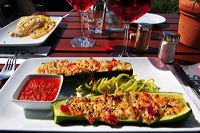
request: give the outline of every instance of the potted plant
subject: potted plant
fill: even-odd
[[[178,28],[178,32],[180,35],[181,36],[180,41],[183,44],[192,48],[199,49],[200,49],[200,0],[180,0],[179,2],[180,16]]]

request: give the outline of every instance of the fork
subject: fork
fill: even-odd
[[[1,72],[0,73],[0,80],[7,79],[8,78],[14,73],[16,65],[16,56],[11,56],[13,57],[9,57]]]

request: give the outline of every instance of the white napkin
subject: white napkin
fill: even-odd
[[[192,65],[181,65],[181,66],[184,70],[188,76],[194,83],[196,87],[200,90],[200,63]]]
[[[193,82],[194,80],[195,78],[195,84],[198,88],[199,86],[200,80],[199,75],[200,77],[200,63],[192,65],[181,65],[181,66],[186,73]],[[177,73],[174,68],[173,65],[167,65],[167,67],[171,70],[175,77],[177,77],[177,78],[183,87],[184,89],[193,101],[198,109],[200,110],[200,100],[195,94],[189,86],[185,86],[181,80],[177,75]]]
[[[12,56],[17,55],[17,62],[15,63],[20,64],[23,62],[27,59],[30,58],[47,57],[48,54],[50,50],[51,46],[39,46],[35,47],[4,47],[0,48],[0,64],[4,64],[6,63],[8,58],[6,58]]]
[[[0,48],[0,57],[7,57],[17,55],[19,57],[43,57],[47,56],[50,50],[51,46],[38,46],[36,47],[4,47]]]

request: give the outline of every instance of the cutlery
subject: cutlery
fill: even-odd
[[[8,78],[14,73],[16,64],[16,56],[11,56],[13,57],[9,57],[1,72],[0,73],[0,80],[7,79]]]
[[[70,13],[71,12],[75,11],[75,9],[73,9],[69,11],[66,15],[62,16],[62,19],[68,16]]]
[[[193,82],[194,81],[191,81],[189,77],[187,75],[183,69],[179,64],[178,62],[175,62],[173,65],[177,73],[177,74],[184,84],[192,88],[192,89],[196,95],[200,98],[200,92]]]

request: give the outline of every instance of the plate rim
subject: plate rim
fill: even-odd
[[[163,20],[159,22],[152,22],[154,23],[149,22],[150,24],[160,24],[166,22],[166,18],[161,15],[152,13],[147,13],[145,14],[137,20],[134,22],[132,22],[136,24],[140,23],[144,23],[142,22],[139,22],[137,21],[145,15],[150,16],[151,15],[152,17],[152,15],[158,18],[161,18]],[[149,23],[147,22],[143,22],[146,23]]]
[[[107,128],[104,130],[102,129],[100,128],[102,127],[106,127],[104,126],[106,125],[101,125],[96,129],[101,129],[99,132],[112,131],[110,130],[116,131],[120,132],[118,131],[134,132],[141,131],[145,132],[150,130],[151,128],[151,131],[155,131],[156,132],[166,130],[170,132],[171,131],[198,131],[200,130],[200,126],[198,127],[187,127],[189,128],[183,127],[177,128],[163,127],[153,128],[146,126],[144,127],[146,128],[139,129],[139,125],[138,128],[134,129],[130,129],[130,125],[126,125],[129,127],[126,131],[125,129],[127,128],[123,128],[117,129],[119,128],[113,129],[113,128],[111,129],[110,126],[106,126]],[[0,96],[1,95],[2,95],[1,93],[6,92],[8,88],[7,86],[9,86],[8,83],[13,82],[9,81],[20,75],[16,75],[20,72],[20,69],[24,69],[21,67],[26,66],[27,68],[28,63],[35,60],[39,60],[47,62],[51,60],[64,59],[71,59],[75,60],[82,59],[86,59],[90,57],[52,57],[50,58],[37,58],[29,59],[23,62],[17,69],[18,73],[13,75],[7,82],[0,92]],[[66,131],[68,128],[55,126],[58,128],[52,128],[44,127],[41,129],[40,127],[24,128],[26,129],[21,128],[24,126],[17,128],[9,128],[1,127],[1,124],[0,126],[0,130],[11,131],[9,130],[20,131]],[[140,59],[148,60],[149,57],[121,57],[116,59],[129,59],[132,63],[134,58],[135,58],[139,60]],[[96,127],[95,129],[93,128],[93,130],[89,129],[90,127],[94,127],[96,126],[90,125],[89,125],[85,127],[79,126],[86,130],[82,131],[82,132],[89,131],[87,132],[95,131]],[[106,60],[114,58],[112,57],[92,57],[95,59],[102,59]],[[80,129],[73,129],[73,125],[68,131],[76,131],[80,132]],[[193,107],[194,105],[194,103],[191,98],[187,95],[187,99],[188,97]],[[160,60],[159,59],[155,57],[151,57],[150,58],[156,59]],[[51,125],[51,123],[47,121],[47,125]],[[186,93],[184,89],[183,91]],[[134,124],[133,126],[132,128],[134,128]],[[2,114],[0,115],[1,117],[2,115]],[[52,120],[51,120],[52,122],[54,121]],[[171,72],[169,69],[168,70]],[[14,89],[13,92],[15,91]],[[27,74],[29,74],[28,72]],[[12,95],[11,93],[10,95]],[[1,121],[0,123],[2,123]],[[76,124],[75,126],[77,126]],[[87,128],[88,126],[89,128]],[[196,108],[196,105],[195,106]]]

